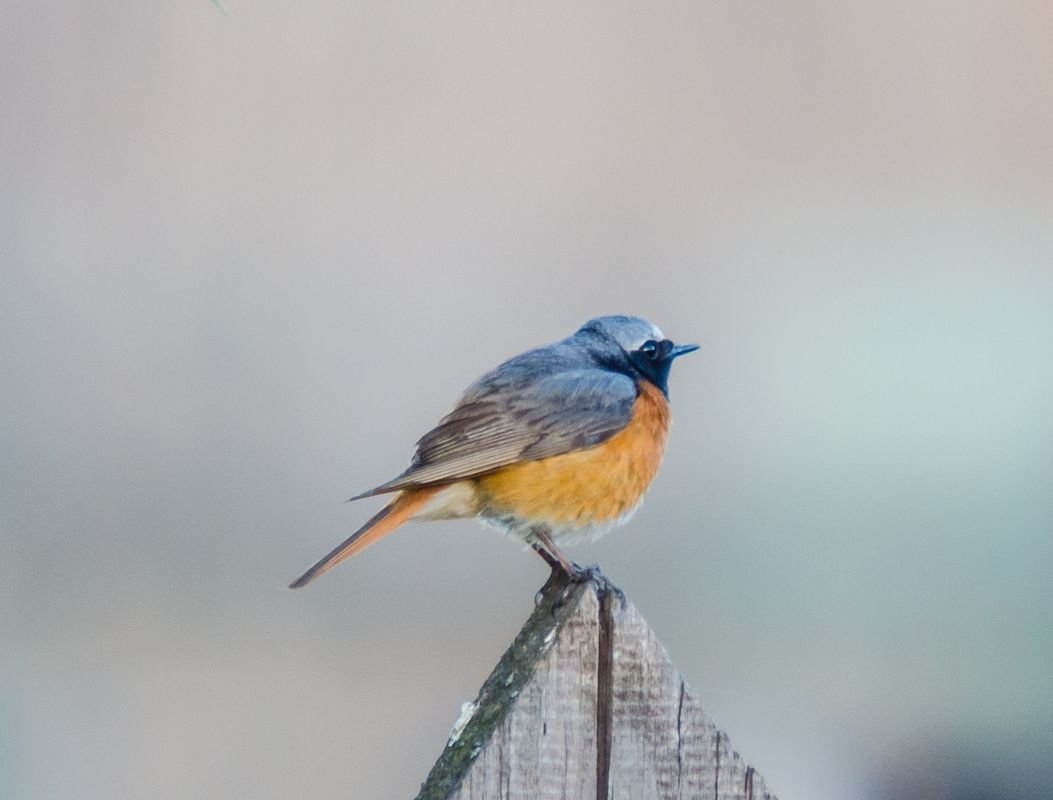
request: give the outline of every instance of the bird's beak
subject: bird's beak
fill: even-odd
[[[672,359],[685,354],[693,352],[701,348],[699,344],[680,344],[674,346],[670,352],[668,358]]]

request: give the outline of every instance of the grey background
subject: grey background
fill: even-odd
[[[420,436],[477,374],[524,348],[561,337],[597,313],[637,313],[704,349],[679,363],[671,381],[676,423],[664,468],[632,525],[573,555],[600,562],[637,603],[735,745],[789,798],[1011,798],[1048,796],[1053,742],[1053,535],[1053,6],[1046,2],[751,3],[229,3],[229,18],[206,2],[57,3],[0,6],[0,724],[0,795],[5,798],[408,797],[416,790],[457,716],[528,613],[544,565],[512,543],[469,522],[408,527],[299,594],[284,585],[374,511],[376,500],[345,506],[342,499],[400,471]]]

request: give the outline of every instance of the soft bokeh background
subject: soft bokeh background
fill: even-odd
[[[478,373],[521,349],[560,337],[597,313],[636,312],[705,349],[677,365],[672,384],[676,424],[664,470],[632,525],[575,555],[600,562],[641,608],[716,720],[784,798],[921,798],[979,800],[1049,796],[1053,763],[1053,6],[1047,0],[860,3],[399,3],[228,1],[229,18],[207,2],[58,2],[0,8],[0,638],[0,796],[7,798],[395,798],[413,796],[457,716],[527,615],[546,570],[537,558],[470,522],[411,527],[298,594],[284,585],[373,511],[376,501],[344,506],[342,499],[401,470],[415,441]]]

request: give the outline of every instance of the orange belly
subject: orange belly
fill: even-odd
[[[665,448],[670,420],[669,405],[661,391],[649,383],[643,383],[633,407],[631,422],[601,445],[544,459],[511,465],[477,479],[478,493],[487,515],[513,517],[523,522],[534,521],[561,527],[574,527],[614,521],[635,509],[658,470]]]

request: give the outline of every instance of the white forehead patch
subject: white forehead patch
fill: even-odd
[[[661,330],[652,323],[642,318],[620,315],[610,315],[589,320],[578,332],[588,331],[606,338],[627,351],[635,350],[649,340],[662,341],[665,337]]]
[[[652,324],[650,333],[636,341],[634,341],[629,349],[634,350],[638,349],[645,343],[652,340],[657,341],[661,341],[665,339],[664,335],[660,329]]]
[[[651,333],[639,340],[634,342],[630,349],[638,349],[643,346],[643,343],[653,341],[659,342],[666,337],[658,328],[653,325],[651,327]]]

